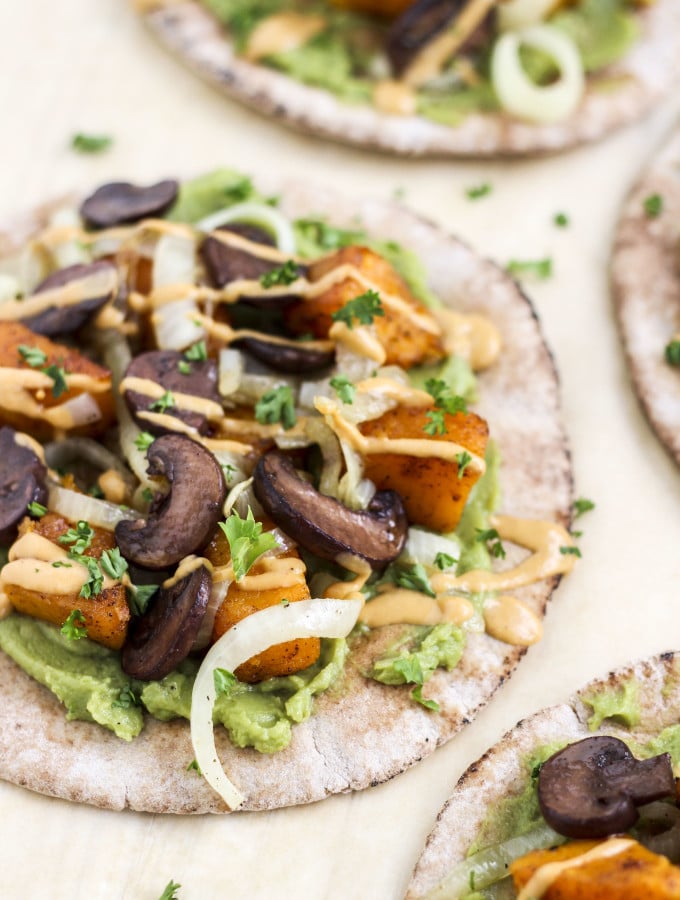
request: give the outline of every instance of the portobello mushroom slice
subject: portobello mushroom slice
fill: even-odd
[[[167,179],[146,187],[132,184],[128,182],[114,182],[105,184],[100,187],[81,204],[80,213],[86,224],[90,227],[97,229],[112,227],[121,224],[133,223],[145,218],[162,216],[174,202],[178,195],[179,185],[177,180]]]
[[[573,838],[599,838],[628,830],[638,819],[637,807],[665,797],[675,795],[675,783],[670,756],[666,753],[644,760],[637,760],[623,741],[609,736],[595,736],[571,744],[548,759],[540,769],[538,784],[538,798],[541,811],[547,823],[560,834]]]
[[[242,337],[232,342],[232,346],[238,347],[276,371],[292,374],[307,374],[327,367],[333,364],[335,357],[335,350],[322,350],[307,346],[303,343],[291,340],[284,343],[279,340],[275,342],[253,337]]]
[[[133,678],[145,681],[162,679],[188,656],[207,610],[212,584],[212,577],[207,567],[202,565],[167,588],[163,587],[154,597],[145,613],[131,622],[126,640],[121,653],[121,663],[124,672]]]
[[[86,264],[76,264],[53,272],[36,287],[34,295],[69,285],[82,292],[83,298],[74,303],[53,306],[35,315],[29,316],[21,319],[22,323],[34,332],[48,337],[76,332],[86,325],[103,306],[114,299],[118,291],[119,280],[116,266],[104,260]]]
[[[150,381],[162,386],[166,392],[187,394],[221,404],[221,398],[217,389],[218,377],[217,363],[213,360],[188,360],[180,351],[164,350],[143,353],[133,359],[126,370],[124,378],[134,377]],[[132,416],[141,428],[155,434],[165,434],[169,429],[145,419],[139,414],[150,410],[154,403],[154,398],[140,391],[124,390],[124,398]],[[207,434],[210,426],[208,416],[204,413],[181,408],[176,406],[167,406],[164,413],[179,419],[202,434]]]
[[[120,551],[128,561],[145,568],[156,570],[168,568],[206,545],[214,532],[221,517],[227,490],[221,467],[210,452],[188,437],[180,434],[168,434],[157,438],[147,450],[148,471],[151,476],[164,476],[170,484],[170,491],[153,506],[147,519],[125,520],[116,524],[115,537]]]
[[[260,458],[254,473],[254,492],[265,511],[283,531],[306,549],[325,559],[336,561],[343,553],[361,557],[377,568],[385,566],[400,554],[406,539],[408,524],[403,504],[398,494],[393,491],[378,492],[366,511],[356,512],[349,509],[336,499],[323,495],[298,475],[291,461],[281,453],[271,452]]]
[[[17,431],[6,426],[0,429],[0,544],[7,545],[16,537],[17,526],[28,513],[28,505],[34,502],[45,505],[48,494],[46,484],[47,469],[38,456],[32,449],[17,442]]]

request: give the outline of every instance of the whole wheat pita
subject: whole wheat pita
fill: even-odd
[[[571,461],[560,415],[558,377],[533,307],[516,282],[503,270],[439,228],[397,205],[371,199],[357,200],[307,183],[261,184],[264,194],[277,193],[282,211],[290,217],[323,216],[339,227],[362,228],[370,235],[397,242],[415,252],[423,262],[431,289],[459,311],[488,313],[502,333],[503,351],[497,364],[479,376],[479,412],[489,420],[503,459],[501,474],[502,508],[516,516],[554,521],[567,526],[571,515],[572,487]],[[518,663],[525,651],[482,634],[470,634],[461,662],[452,672],[437,670],[428,684],[428,695],[438,702],[441,712],[435,715],[412,701],[408,688],[387,687],[363,676],[373,659],[394,640],[400,629],[387,626],[355,641],[340,686],[317,697],[312,718],[295,727],[290,746],[272,755],[234,748],[221,728],[215,729],[219,754],[227,772],[246,797],[244,809],[266,809],[315,801],[334,793],[363,789],[391,778],[429,754],[466,726]],[[225,808],[220,798],[187,766],[194,756],[187,722],[148,720],[140,736],[128,744],[91,722],[67,721],[63,709],[50,692],[24,674],[6,655],[0,653],[3,693],[0,715],[0,774],[4,779],[42,793],[108,808],[177,813],[222,812]],[[516,592],[540,619],[557,581],[554,577]],[[0,244],[7,251],[45,223],[46,208],[7,229]],[[507,557],[501,568],[525,559],[527,551],[507,543]]]
[[[250,63],[240,56],[223,28],[198,0],[136,0],[141,16],[164,45],[197,73],[226,94],[265,115],[306,132],[342,142],[405,155],[466,156],[470,157],[515,156],[554,152],[599,139],[648,113],[674,82],[680,67],[680,10],[673,0],[661,0],[639,12],[641,36],[623,60],[603,72],[599,83],[591,79],[579,108],[566,121],[549,124],[531,124],[500,113],[472,113],[454,126],[444,125],[417,115],[391,115],[366,104],[346,104],[330,92],[312,87],[263,65]]]

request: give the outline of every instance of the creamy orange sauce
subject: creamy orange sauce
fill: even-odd
[[[182,410],[194,412],[203,415],[211,421],[220,420],[223,416],[223,409],[220,404],[207,398],[180,392],[172,391],[172,407]],[[119,389],[121,394],[129,391],[141,394],[157,400],[163,397],[167,392],[163,386],[150,379],[128,376],[122,380]]]
[[[469,363],[474,372],[491,367],[498,359],[502,348],[502,341],[500,331],[488,317],[478,314],[465,314],[444,308],[431,310],[433,315],[443,329],[443,341],[446,352],[450,355],[461,356]]]
[[[595,860],[608,858],[619,854],[634,846],[635,841],[624,838],[610,838],[579,856],[562,861],[551,862],[542,866],[536,871],[518,894],[517,900],[541,900],[550,887],[564,872]]]
[[[341,554],[335,559],[338,564],[355,574],[356,578],[345,582],[336,582],[328,586],[324,592],[324,598],[330,599],[353,600],[359,600],[363,601],[364,597],[361,591],[372,573],[371,565],[365,560],[350,554]]]
[[[448,622],[460,625],[474,616],[474,608],[468,599],[457,596],[440,596],[432,598],[420,592],[401,588],[395,588],[379,594],[365,605],[358,619],[370,627],[378,627],[393,624],[434,625]]]
[[[365,436],[352,424],[343,418],[341,409],[332,401],[318,396],[315,401],[316,408],[325,418],[327,423],[340,439],[345,440],[354,450],[363,455],[379,453],[405,455],[423,458],[436,458],[455,463],[458,455],[463,452],[468,452],[463,446],[451,441],[439,441],[422,438],[382,438]],[[483,458],[471,454],[470,469],[482,474],[486,467]]]
[[[329,331],[329,336],[333,341],[343,345],[356,354],[371,359],[378,365],[383,365],[387,357],[386,351],[375,333],[374,329],[369,326],[362,326],[351,328],[344,322],[334,322]]]
[[[356,385],[357,394],[380,395],[395,400],[399,405],[418,408],[433,406],[433,397],[428,393],[412,387],[408,384],[404,384],[394,379],[379,376],[361,380]]]
[[[306,568],[303,561],[294,557],[272,556],[264,556],[256,563],[265,571],[252,575],[246,574],[238,583],[240,588],[245,591],[263,591],[270,590],[280,587],[291,587],[305,583]]]
[[[99,270],[84,277],[70,282],[60,287],[56,287],[31,296],[19,301],[15,300],[6,301],[0,305],[0,320],[17,320],[36,315],[45,311],[52,307],[65,307],[77,304],[85,300],[110,294],[116,292],[118,288],[118,273],[114,267]]]
[[[125,480],[119,472],[114,469],[108,469],[99,476],[97,483],[104,494],[105,500],[119,505],[125,503],[127,496],[127,485]]]
[[[288,347],[295,343],[293,340],[249,329],[232,329],[228,324],[216,322],[208,316],[201,313],[198,313],[191,317],[204,328],[208,334],[226,345],[230,344],[239,339],[246,338],[253,338],[263,342],[275,345]],[[333,340],[311,340],[304,343],[304,349],[327,351],[332,350],[334,346]]]
[[[537,642],[542,638],[543,628],[541,621],[525,603],[511,595],[501,595],[497,597],[487,598],[484,603],[483,613],[486,632],[492,637],[503,642],[517,646],[529,646]]]
[[[372,97],[373,105],[382,112],[398,115],[414,115],[417,111],[417,97],[413,88],[404,82],[392,80],[379,81],[374,87]]]
[[[65,549],[34,532],[28,532],[17,540],[9,550],[9,561],[0,572],[0,587],[9,584],[40,593],[67,595],[78,594],[83,586],[89,579],[89,574],[86,566],[69,557]],[[103,572],[103,591],[117,583]],[[55,567],[53,563],[64,563]]]
[[[250,61],[254,62],[269,56],[294,50],[304,45],[324,29],[326,22],[322,16],[291,11],[286,11],[271,15],[260,21],[250,35],[243,53],[244,57]]]
[[[253,447],[249,444],[232,440],[204,437],[193,427],[184,422],[176,416],[148,411],[142,411],[137,414],[140,419],[165,430],[189,435],[194,440],[216,453],[220,451],[229,452],[238,455],[247,455],[253,452]]]
[[[205,558],[192,554],[182,559],[173,575],[162,583],[163,590],[171,588],[176,584],[202,567],[205,567],[211,574],[213,570],[213,564]]]

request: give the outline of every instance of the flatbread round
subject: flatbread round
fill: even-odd
[[[502,455],[503,509],[515,515],[569,523],[572,497],[571,461],[560,416],[558,376],[532,306],[510,275],[437,227],[397,205],[371,199],[356,202],[341,194],[303,183],[259,184],[258,189],[279,195],[281,211],[292,217],[322,216],[339,227],[361,227],[373,235],[398,242],[414,251],[424,263],[432,289],[457,309],[487,313],[501,330],[504,347],[499,362],[479,378],[480,414],[487,418]],[[339,688],[318,696],[312,718],[295,727],[290,747],[272,755],[234,748],[223,729],[216,728],[217,746],[226,770],[246,798],[245,809],[267,809],[319,800],[330,794],[362,789],[389,779],[432,752],[470,721],[521,659],[524,651],[481,634],[471,634],[460,665],[450,673],[437,669],[426,690],[441,706],[441,714],[430,713],[410,698],[410,688],[392,688],[362,677],[374,656],[393,641],[400,628],[382,628],[361,639],[351,654]],[[224,812],[222,800],[187,766],[194,757],[186,721],[163,723],[149,718],[140,736],[128,744],[94,724],[67,721],[58,701],[0,652],[0,683],[4,684],[0,716],[0,774],[5,779],[43,793],[117,809],[179,813]],[[542,618],[557,578],[516,592]],[[508,565],[514,564],[527,553],[506,543]],[[40,224],[40,217],[23,219],[23,238]],[[4,235],[7,250],[14,231]]]
[[[572,742],[596,734],[607,734],[644,743],[668,726],[677,724],[680,714],[680,653],[666,653],[614,671],[604,678],[592,681],[565,703],[545,709],[520,722],[462,775],[452,795],[441,811],[412,876],[407,893],[407,900],[426,897],[445,877],[454,865],[464,860],[490,810],[504,799],[521,793],[526,784],[526,769],[524,761],[536,748],[562,741]],[[604,689],[614,689],[633,678],[638,684],[641,715],[638,725],[629,729],[609,718],[595,731],[589,730],[587,722],[593,711],[581,698]]]
[[[680,371],[665,361],[664,348],[680,330],[680,129],[658,154],[632,191],[624,206],[614,245],[612,260],[612,286],[617,315],[634,386],[644,410],[658,436],[680,465]],[[645,201],[658,195],[661,205],[660,215],[650,215],[645,208]]]
[[[659,0],[648,9],[640,12],[641,37],[626,58],[606,72],[615,81],[598,89],[591,84],[578,110],[566,122],[544,125],[524,123],[499,113],[469,115],[456,127],[445,126],[418,116],[392,116],[366,105],[352,105],[342,102],[330,92],[310,87],[265,66],[250,63],[235,54],[233,43],[211,13],[195,0],[136,0],[145,22],[171,52],[184,60],[197,73],[234,98],[268,116],[302,130],[339,141],[406,155],[482,156],[519,155],[552,152],[597,139],[645,114],[675,82],[680,69],[680,7],[675,0]]]

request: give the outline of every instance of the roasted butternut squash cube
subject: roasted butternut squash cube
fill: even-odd
[[[591,860],[564,870],[550,885],[542,896],[544,900],[643,900],[671,900],[680,896],[680,868],[671,864],[667,858],[653,853],[637,842],[630,847],[616,854]],[[527,884],[535,872],[546,864],[574,859],[603,842],[590,841],[571,841],[555,849],[534,851],[517,860],[509,866],[515,887],[518,891]]]
[[[446,441],[459,444],[472,455],[483,458],[488,440],[488,427],[485,420],[473,413],[444,414],[445,433],[430,435],[423,430],[428,424],[427,409],[401,406],[389,411],[379,418],[362,423],[359,429],[366,437],[382,439],[416,439],[422,442],[423,456],[381,452],[368,454],[364,456],[365,476],[374,482],[379,490],[391,489],[399,493],[404,503],[409,522],[441,532],[453,531],[459,522],[470,491],[481,474],[471,466],[465,466],[460,474],[458,463],[427,455],[428,443]]]
[[[3,589],[13,607],[21,613],[61,626],[75,609],[82,613],[87,637],[112,649],[120,649],[124,643],[130,618],[130,611],[127,603],[125,585],[118,583],[114,584],[95,596],[87,598],[79,596],[79,590],[66,593],[54,593],[43,588],[41,583],[38,589],[30,589],[25,583],[12,583],[12,562],[3,569],[1,578]],[[58,543],[58,538],[66,533],[74,524],[55,514],[49,513],[36,522],[26,518],[19,529],[19,539],[30,532],[40,535],[63,549],[69,549]],[[84,550],[83,555],[98,559],[105,550],[112,549],[115,545],[113,534],[103,529],[93,528],[94,534],[90,546]]]
[[[380,292],[400,298],[412,312],[432,320],[432,331],[425,330],[408,313],[392,308],[387,302],[383,304],[384,316],[376,316],[373,321],[378,339],[386,352],[386,364],[396,364],[405,368],[438,361],[445,355],[439,327],[427,309],[410,291],[404,280],[384,258],[366,247],[350,246],[310,264],[308,278],[315,283],[332,271],[341,267],[353,267]],[[311,333],[317,338],[326,338],[333,323],[332,315],[348,303],[366,292],[366,285],[353,276],[348,268],[347,274],[318,296],[290,305],[284,312],[286,326],[295,334]]]
[[[28,433],[39,439],[51,439],[57,434],[65,432],[74,435],[97,435],[106,430],[114,421],[115,413],[110,372],[87,358],[74,348],[59,344],[46,337],[34,333],[19,321],[0,321],[0,368],[16,371],[4,375],[0,392],[0,423]],[[56,408],[85,393],[89,393],[99,410],[99,419],[77,426],[67,411],[57,418]],[[80,383],[62,391],[48,374],[46,387],[27,387],[22,381],[22,372],[38,373],[51,367],[62,370],[68,375],[81,376]],[[38,352],[33,359],[38,363],[32,366],[20,351],[19,347],[28,347]]]
[[[293,585],[276,585],[276,572],[268,572],[265,561],[257,561],[242,583],[234,582],[230,585],[227,595],[216,615],[212,635],[212,643],[216,641],[233,625],[257,611],[280,603],[285,600],[291,603],[310,598],[306,581],[297,579]],[[253,683],[273,677],[293,674],[306,668],[316,662],[320,653],[320,640],[316,638],[305,638],[276,645],[253,657],[237,668],[235,674],[242,681]],[[215,565],[225,565],[230,559],[228,545],[225,537],[215,535],[205,555]],[[285,559],[279,557],[279,563],[285,570],[285,561],[299,561],[299,554],[293,550]],[[262,586],[248,584],[251,577],[262,582]]]

